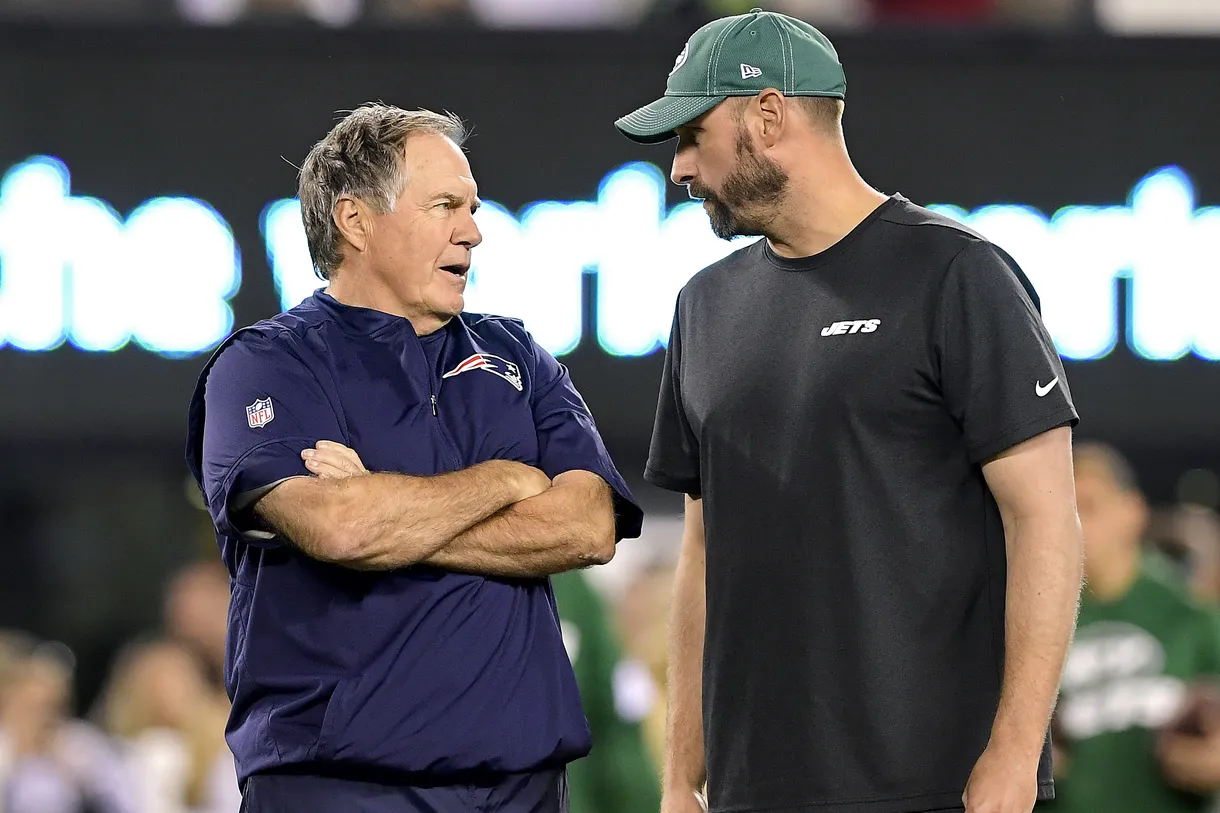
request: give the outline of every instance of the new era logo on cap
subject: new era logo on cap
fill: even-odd
[[[789,16],[753,8],[749,13],[730,16],[711,21],[692,34],[675,60],[666,84],[664,96],[615,121],[619,131],[640,143],[657,143],[675,136],[675,128],[688,124],[731,96],[753,95],[772,88],[787,96],[844,97],[846,82],[835,48],[824,35],[808,23]]]

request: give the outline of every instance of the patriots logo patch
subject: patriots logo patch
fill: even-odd
[[[492,354],[479,353],[470,356],[461,362],[451,370],[443,374],[441,378],[448,378],[474,370],[484,370],[500,377],[507,381],[519,391],[523,390],[522,378],[518,365],[503,358]]]

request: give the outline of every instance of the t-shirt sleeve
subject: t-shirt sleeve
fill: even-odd
[[[310,475],[299,453],[323,439],[344,442],[345,438],[335,411],[318,380],[305,363],[279,343],[258,335],[247,334],[239,337],[220,354],[207,374],[201,467],[204,493],[211,515],[220,534],[265,545],[278,543],[271,535],[254,529],[254,523],[244,510],[271,487],[288,478]]]
[[[940,386],[947,407],[964,432],[970,458],[979,464],[1015,445],[1056,427],[1078,423],[1062,363],[1035,303],[1035,293],[1017,264],[986,241],[978,240],[960,251],[952,262],[943,283],[934,333]]]
[[[616,540],[639,537],[642,526],[643,514],[605,447],[588,407],[572,382],[567,368],[531,338],[530,342],[536,362],[532,398],[532,406],[539,447],[539,468],[552,478],[566,471],[583,470],[599,475],[612,489],[616,523]]]
[[[676,307],[662,373],[650,449],[644,476],[647,481],[661,488],[693,495],[701,494],[699,454],[698,442],[687,418],[683,403],[681,384],[681,335],[679,311]]]

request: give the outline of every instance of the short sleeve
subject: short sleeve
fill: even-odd
[[[679,311],[675,309],[670,338],[665,357],[649,454],[644,476],[647,481],[661,488],[693,495],[701,495],[700,469],[698,443],[687,418],[683,404],[681,385],[681,333]]]
[[[1013,446],[1059,426],[1074,426],[1078,422],[1062,363],[1035,303],[1036,294],[1015,262],[987,242],[979,240],[964,248],[952,261],[942,287],[934,334],[940,387],[948,409],[963,430],[971,460],[979,464]]]
[[[598,475],[612,488],[616,522],[616,540],[639,537],[642,526],[643,514],[605,447],[589,410],[570,378],[567,368],[530,338],[532,350],[536,360],[532,398],[532,406],[539,447],[539,468],[552,478],[565,471],[586,470]]]
[[[316,376],[297,356],[278,343],[256,334],[245,334],[222,351],[205,376],[201,469],[203,493],[218,531],[224,535],[254,542],[266,535],[250,531],[250,521],[240,515],[254,494],[288,478],[310,475],[299,453],[323,439],[343,442],[345,438],[338,419]]]

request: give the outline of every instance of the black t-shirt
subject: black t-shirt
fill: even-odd
[[[645,479],[667,489],[702,495],[706,536],[706,625],[703,708],[711,809],[720,813],[751,811],[887,813],[957,806],[973,765],[986,745],[998,702],[1003,667],[1006,561],[1002,519],[980,468],[991,456],[1043,432],[1077,421],[1060,360],[1039,315],[1036,294],[1010,256],[958,224],[894,195],[834,247],[809,258],[782,259],[761,239],[696,274],[679,294]],[[1053,796],[1048,747],[1039,771],[1040,798]]]

